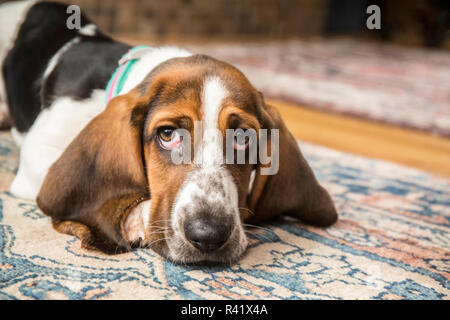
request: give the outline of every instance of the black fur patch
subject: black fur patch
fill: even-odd
[[[53,100],[60,96],[69,96],[79,100],[88,97],[94,88],[104,88],[109,78],[117,66],[117,61],[130,47],[114,41],[98,31],[94,37],[80,35],[76,29],[72,30],[67,28],[66,23],[68,16],[66,10],[68,5],[48,2],[40,2],[33,5],[29,10],[20,28],[12,48],[6,56],[2,66],[2,70],[5,81],[6,95],[13,126],[20,132],[27,132],[43,107],[48,107]],[[79,42],[63,54],[57,66],[47,79],[41,79],[50,60],[60,48],[77,36],[81,37]],[[81,14],[81,27],[91,23],[85,15]]]
[[[76,100],[82,100],[90,97],[94,89],[105,89],[112,74],[118,66],[118,61],[130,48],[130,46],[112,40],[101,35],[97,35],[94,37],[87,37],[83,36],[79,42],[71,46],[69,50],[62,54],[57,65],[51,74],[47,78],[43,84],[41,92],[42,108],[48,108],[57,97],[66,96],[74,98]]]

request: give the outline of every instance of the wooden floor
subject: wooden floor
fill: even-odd
[[[280,101],[268,100],[268,102],[279,109],[287,125],[296,138],[304,141],[326,146],[335,149],[369,157],[383,159],[450,177],[450,139],[414,130],[362,120],[356,118],[322,112]]]

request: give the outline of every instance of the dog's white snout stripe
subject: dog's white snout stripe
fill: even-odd
[[[232,242],[239,244],[239,251],[234,248],[228,253],[232,256],[245,250],[247,242],[240,219],[238,207],[238,193],[236,184],[230,172],[223,166],[224,160],[223,135],[218,129],[219,115],[225,100],[229,94],[222,80],[218,77],[214,76],[205,78],[201,98],[203,116],[201,124],[201,134],[193,139],[202,139],[199,143],[199,150],[194,150],[196,168],[186,176],[186,180],[178,193],[173,206],[171,225],[176,239],[184,239],[182,225],[186,219],[192,219],[205,210],[209,210],[207,214],[226,216],[233,219],[234,228],[231,236]],[[169,244],[172,258],[179,258],[180,252],[179,248]]]
[[[202,131],[202,141],[201,146],[196,155],[195,163],[201,167],[205,168],[218,167],[223,164],[223,139],[218,127],[218,118],[224,100],[227,96],[228,92],[221,80],[217,77],[207,77],[204,82],[202,96],[202,108],[203,112]]]

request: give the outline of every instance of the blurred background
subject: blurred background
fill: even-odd
[[[350,36],[365,39],[378,39],[399,44],[443,48],[450,48],[449,19],[450,2],[446,0],[337,0],[163,0],[74,0],[64,2],[78,5],[106,31],[113,34],[122,34],[145,38],[164,40],[170,39],[199,40],[207,38],[217,40],[226,40],[251,39],[256,40],[306,38],[329,36]],[[373,31],[366,28],[366,8],[370,5],[378,5],[381,10],[381,29]]]
[[[105,32],[127,43],[154,45],[172,44],[185,47],[196,53],[205,53],[228,62],[241,69],[257,89],[263,92],[267,101],[279,109],[293,134],[299,140],[369,157],[388,160],[440,174],[450,175],[450,0],[221,0],[71,0],[62,2],[78,5]],[[374,12],[366,9],[375,4],[380,12],[378,29],[370,29],[367,25]]]

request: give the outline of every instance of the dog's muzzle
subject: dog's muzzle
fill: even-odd
[[[238,195],[236,185],[227,170],[222,168],[214,170],[201,169],[191,172],[180,189],[172,211],[171,224],[173,235],[167,243],[169,248],[169,256],[173,261],[192,262],[209,261],[230,263],[238,260],[247,247],[247,239],[242,224],[238,207]]]

